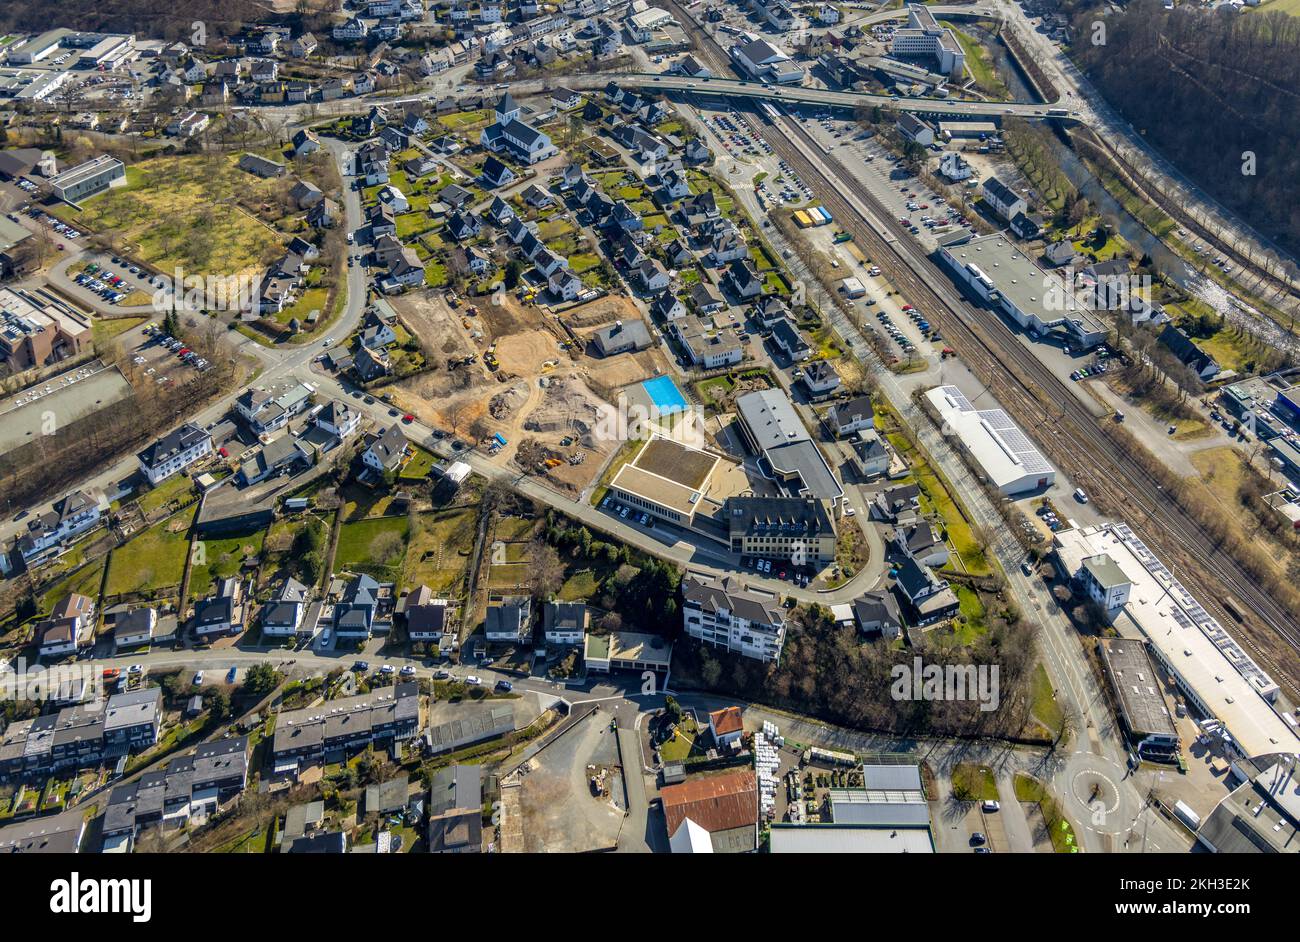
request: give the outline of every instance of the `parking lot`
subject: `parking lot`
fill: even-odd
[[[163,276],[155,276],[126,260],[113,256],[89,255],[69,266],[67,272],[72,282],[84,290],[94,294],[107,303],[117,305],[126,302],[133,307],[150,302],[161,291],[163,295],[170,294],[171,286]],[[137,293],[135,298],[131,299],[132,293]]]

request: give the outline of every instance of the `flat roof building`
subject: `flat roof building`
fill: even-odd
[[[1002,494],[1011,495],[1046,488],[1055,481],[1056,470],[1001,408],[977,410],[957,386],[939,386],[924,394],[947,426],[951,428],[965,450],[981,468],[986,479]]]
[[[666,437],[655,435],[647,442],[633,459],[619,469],[610,483],[610,491],[616,499],[667,521],[688,527],[692,526],[701,509],[706,517],[720,508],[720,502],[709,497],[721,480],[735,468],[734,463],[720,456]]]
[[[1271,704],[1278,698],[1279,688],[1242,647],[1185,587],[1125,523],[1060,530],[1053,537],[1054,552],[1061,569],[1076,579],[1086,559],[1104,554],[1110,558],[1130,583],[1129,599],[1111,618],[1113,626],[1123,638],[1148,641],[1150,655],[1172,675],[1189,702],[1203,716],[1202,729],[1219,735],[1227,751],[1246,758],[1283,751],[1300,752],[1300,738]]]
[[[1130,741],[1141,757],[1157,761],[1173,761],[1179,749],[1179,738],[1161,689],[1161,681],[1142,641],[1131,639],[1104,639],[1097,644],[1106,674],[1117,702],[1119,715]]]
[[[955,279],[1024,328],[1037,333],[1061,332],[1072,342],[1086,349],[1097,346],[1106,339],[1107,326],[1076,297],[1068,285],[1058,277],[1043,270],[1002,233],[995,233],[941,249],[941,255]]]
[[[747,393],[735,399],[735,408],[740,428],[749,447],[764,459],[777,481],[792,495],[835,501],[843,496],[843,490],[787,395],[779,389],[768,389]]]
[[[608,672],[619,670],[654,671],[660,673],[666,673],[671,662],[672,643],[661,636],[627,631],[617,631],[601,635],[587,633],[584,643],[584,658],[589,670]]]
[[[126,181],[125,167],[121,161],[108,155],[102,155],[61,173],[51,180],[51,188],[54,195],[65,202],[75,204],[110,188],[124,185]]]

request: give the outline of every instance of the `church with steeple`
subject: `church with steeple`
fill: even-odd
[[[497,153],[506,153],[520,161],[529,164],[536,163],[555,154],[557,150],[548,135],[532,127],[520,119],[521,108],[507,90],[494,108],[495,122],[481,132],[480,143],[487,149]]]

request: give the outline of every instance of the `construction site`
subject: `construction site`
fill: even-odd
[[[658,348],[604,358],[587,355],[588,339],[597,328],[616,320],[642,317],[630,299],[611,295],[555,314],[526,300],[504,292],[470,303],[449,295],[420,292],[394,299],[393,305],[403,323],[427,350],[430,369],[397,382],[391,389],[396,404],[426,423],[480,443],[491,457],[522,472],[541,477],[560,492],[579,494],[598,474],[620,442],[599,434],[601,413],[616,404],[617,388],[664,373],[669,363]]]

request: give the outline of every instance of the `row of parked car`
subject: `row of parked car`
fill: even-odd
[[[46,213],[38,207],[30,207],[26,211],[29,216],[40,221],[54,229],[58,233],[72,239],[80,238],[82,234],[79,230]],[[63,249],[62,244],[58,248]]]
[[[210,362],[187,347],[182,341],[162,333],[160,328],[155,324],[151,323],[145,326],[145,333],[154,337],[161,346],[176,353],[179,359],[198,370],[203,371],[210,368]]]
[[[745,556],[741,558],[741,568],[752,569],[760,575],[771,576],[780,579],[789,579],[797,585],[805,588],[811,580],[807,573],[798,571],[793,564],[787,561],[780,561],[774,562],[766,558]]]
[[[93,292],[111,304],[117,304],[127,297],[128,292],[118,290],[123,283],[118,279],[107,281],[89,272],[80,272],[73,278],[76,283],[86,289]]]
[[[644,512],[636,511],[627,505],[614,501],[611,496],[606,496],[600,504],[601,508],[625,520],[629,518],[647,528],[653,528],[655,524],[654,519]]]

